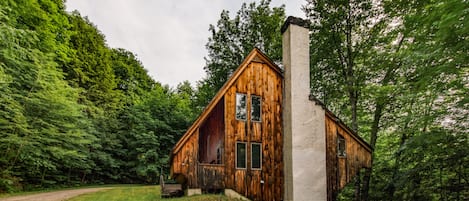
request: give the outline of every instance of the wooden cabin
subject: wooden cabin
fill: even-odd
[[[246,197],[259,200],[264,197],[267,201],[282,197],[283,172],[282,153],[282,116],[281,112],[282,98],[282,70],[257,49],[254,49],[217,94],[199,117],[175,146],[172,153],[171,173],[174,178],[183,175],[188,188],[198,188],[208,191],[218,189],[231,189]]]
[[[370,167],[371,161],[371,147],[343,123],[319,101],[309,95],[309,87],[303,94],[289,94],[295,91],[296,82],[310,81],[302,79],[294,79],[289,71],[290,63],[284,59],[285,72],[258,49],[254,49],[245,59],[174,147],[171,154],[171,176],[190,191],[201,192],[213,192],[229,189],[246,198],[254,200],[332,200],[340,189],[353,178],[360,169]],[[302,126],[309,125],[306,129],[313,130],[317,133],[297,132],[295,124],[299,119]],[[311,112],[293,101],[297,95],[305,99],[308,108],[312,108]],[[302,111],[308,119],[297,118],[295,111]],[[286,26],[295,25],[295,19],[286,22]],[[294,37],[296,32],[287,31],[288,37]],[[290,71],[301,76],[306,72]],[[306,134],[305,141],[297,137]],[[309,137],[315,135],[314,140],[310,142]],[[306,179],[315,181],[309,185]],[[307,69],[306,75],[309,75],[309,65]],[[307,148],[311,145],[312,149]]]

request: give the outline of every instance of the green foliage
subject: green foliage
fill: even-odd
[[[228,11],[223,10],[216,25],[210,25],[209,30],[212,33],[206,46],[209,55],[205,58],[206,62],[205,70],[207,74],[207,78],[201,81],[198,86],[199,95],[195,96],[200,107],[205,106],[223,85],[251,50],[256,47],[260,49],[275,61],[281,61],[281,36],[280,29],[285,19],[285,11],[284,6],[270,8],[270,0],[263,0],[257,4],[254,2],[249,4],[243,3],[240,9],[235,16],[231,19]]]
[[[311,58],[311,87],[312,93],[320,99],[332,110],[351,126],[353,130],[358,131],[358,117],[359,104],[361,104],[361,95],[367,81],[376,82],[372,73],[380,69],[373,69],[374,65],[370,55],[374,53],[372,48],[377,42],[377,38],[382,30],[384,25],[377,16],[380,14],[379,9],[373,5],[371,0],[347,1],[313,0],[309,0],[303,9],[308,17],[311,21],[311,42],[310,46]]]
[[[157,176],[163,170],[168,170],[169,166],[169,154],[173,146],[182,135],[187,127],[189,126],[192,120],[188,100],[181,99],[178,95],[166,88],[162,87],[156,87],[140,104],[136,104],[129,112],[130,123],[129,127],[132,128],[129,133],[131,135],[127,137],[130,154],[137,158],[137,164],[134,171],[148,182],[156,182]]]
[[[131,52],[121,49],[111,49],[106,45],[104,37],[94,25],[76,12],[68,13],[64,11],[63,1],[43,0],[39,1],[33,0],[11,1],[0,1],[0,151],[0,192],[92,183],[154,183],[156,177],[162,170],[167,171],[170,149],[185,130],[194,117],[192,102],[194,91],[188,82],[182,83],[176,91],[162,86],[151,79],[142,65]]]
[[[466,39],[469,32],[466,21],[469,3],[462,1],[384,1],[380,2],[368,1],[328,1],[312,0],[305,6],[305,10],[312,21],[312,93],[318,96],[332,109],[348,122],[354,123],[353,106],[356,102],[357,129],[361,135],[368,137],[370,144],[374,147],[373,168],[366,171],[359,200],[456,200],[467,199],[467,167],[459,164],[467,163],[467,157],[460,153],[467,152],[468,105],[466,95],[469,84],[467,52],[468,44]],[[347,188],[339,197],[346,200],[352,197],[351,189]],[[357,102],[350,101],[355,98]]]
[[[49,181],[58,182],[63,182],[67,179],[53,175],[65,169],[73,168],[77,169],[86,168],[87,156],[86,146],[94,141],[94,137],[85,132],[86,121],[81,111],[83,107],[77,103],[78,95],[78,90],[71,88],[63,79],[62,73],[57,70],[57,64],[54,60],[55,55],[40,49],[44,46],[38,32],[14,27],[11,18],[4,18],[0,31],[1,41],[0,48],[0,61],[6,82],[2,83],[0,105],[2,109],[0,118],[1,140],[1,149],[4,151],[0,161],[1,173],[1,189],[12,191],[22,187],[20,183],[39,183],[46,186]]]

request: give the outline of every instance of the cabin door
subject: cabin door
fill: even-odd
[[[244,175],[244,185],[246,189],[244,196],[252,200],[263,200],[263,189],[262,189],[264,181],[262,177],[262,143],[254,142],[237,142],[237,165],[238,171],[241,171],[239,175]]]

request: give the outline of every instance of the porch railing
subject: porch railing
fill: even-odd
[[[198,173],[198,179],[199,187],[205,190],[225,189],[224,188],[224,165],[214,164],[199,164]]]

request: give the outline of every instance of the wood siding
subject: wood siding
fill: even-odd
[[[327,184],[328,200],[335,200],[338,193],[345,185],[353,180],[353,179],[362,168],[367,168],[371,167],[371,150],[368,145],[353,133],[341,122],[337,118],[326,111],[326,145],[327,153],[326,157],[327,177]],[[337,136],[340,135],[344,137],[346,149],[345,148],[346,156],[338,156],[337,151]]]
[[[280,200],[283,195],[283,157],[282,152],[283,144],[281,111],[282,105],[282,78],[279,74],[266,64],[257,62],[251,62],[247,68],[229,89],[225,95],[225,112],[226,136],[225,140],[226,172],[225,183],[227,188],[231,188],[243,195],[253,200]],[[254,122],[250,121],[250,112],[248,112],[246,121],[235,120],[236,93],[240,93],[247,94],[247,100],[251,100],[251,95],[260,96],[262,100],[261,105],[261,122]],[[236,142],[247,142],[247,169],[235,169],[236,151]],[[251,143],[262,143],[262,163],[261,170],[251,169]],[[251,101],[247,101],[247,105],[248,111],[250,111]]]
[[[217,151],[220,151],[222,154],[224,143],[225,132],[224,123],[224,101],[222,98],[220,101],[212,111],[204,122],[200,127],[199,132],[199,163],[218,164],[223,164],[223,155],[220,163],[217,160]]]
[[[224,183],[224,169],[225,169],[224,165],[214,164],[200,164],[198,168],[198,181],[199,187],[206,190],[223,189],[225,188]]]
[[[254,200],[281,200],[283,196],[283,155],[282,150],[283,146],[282,125],[282,90],[283,78],[279,69],[264,55],[259,50],[255,49],[222,88],[212,101],[176,145],[172,152],[171,165],[171,174],[174,179],[185,180],[185,188],[201,188],[205,190],[220,188],[232,189],[244,196]],[[213,156],[206,153],[199,153],[199,148],[203,152],[204,147],[211,147],[211,143],[206,143],[204,139],[198,138],[207,138],[210,132],[217,132],[220,128],[224,128],[223,157],[222,164],[212,164],[200,163],[213,160]],[[247,106],[247,119],[244,121],[235,119],[236,99],[236,93],[246,94]],[[236,169],[236,142],[246,142],[247,162],[247,169]],[[261,122],[250,122],[251,99],[253,95],[261,97]],[[261,143],[262,156],[261,161],[261,169],[251,169],[251,143]],[[220,111],[224,113],[223,119],[219,116]]]
[[[198,156],[198,128],[193,135],[191,135],[184,145],[184,148],[172,156],[171,173],[172,177],[174,178],[185,187],[198,188],[197,176]]]

